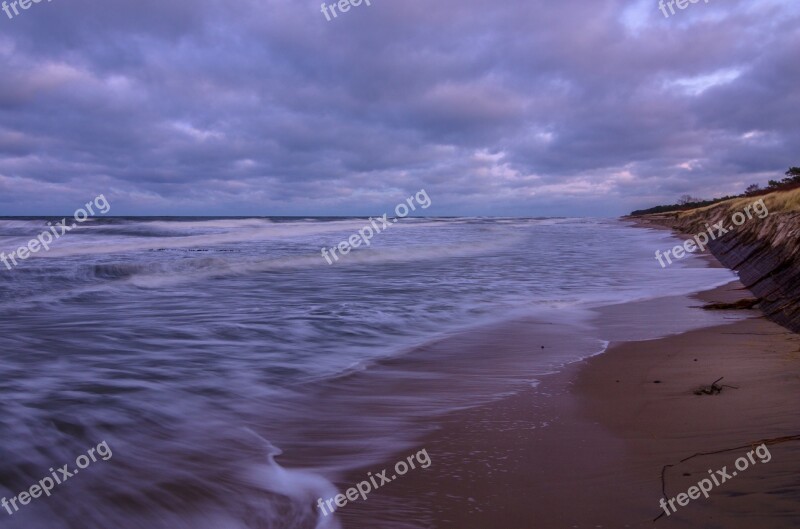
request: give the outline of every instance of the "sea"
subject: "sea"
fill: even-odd
[[[635,228],[626,220],[571,218],[405,218],[331,264],[321,254],[370,224],[367,218],[113,218],[91,218],[14,268],[0,267],[0,498],[17,498],[18,510],[0,508],[0,527],[15,529],[186,529],[339,528],[338,516],[321,516],[315,502],[342,491],[341,479],[354,469],[378,465],[394,453],[418,451],[421,440],[450,412],[483,404],[536,385],[543,376],[603,351],[613,340],[654,338],[706,325],[719,316],[700,314],[642,324],[632,315],[630,324],[608,329],[598,323],[597,311],[610,306],[673,299],[731,282],[737,275],[693,255],[662,269],[654,255],[681,242],[666,230]],[[99,458],[50,491],[21,505],[19,495],[65,465],[77,470],[76,459],[104,441],[114,455],[105,460]],[[0,252],[10,253],[49,228],[56,218],[1,218]],[[513,320],[531,329],[514,348],[459,347]]]

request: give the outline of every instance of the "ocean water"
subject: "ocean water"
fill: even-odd
[[[0,509],[2,526],[17,529],[211,529],[340,527],[337,518],[319,516],[312,504],[337,493],[335,483],[349,470],[366,466],[414,444],[445,412],[485,402],[530,385],[559,366],[602,351],[611,337],[592,322],[597,307],[683,295],[726,283],[736,277],[729,270],[707,267],[695,256],[662,270],[653,253],[676,244],[668,232],[633,228],[617,220],[571,219],[405,218],[331,266],[319,251],[334,246],[368,223],[364,218],[101,218],[86,223],[10,271],[0,264],[0,367],[0,495],[10,499],[86,451],[106,440],[114,455],[96,463],[11,515]],[[531,337],[518,347],[495,351],[463,337],[508,321],[527,322]],[[10,252],[46,229],[46,219],[0,219],[0,251]],[[702,320],[648,329],[645,338],[684,330]]]

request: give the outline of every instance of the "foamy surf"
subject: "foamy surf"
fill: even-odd
[[[364,219],[103,219],[69,233],[45,259],[30,259],[9,274],[0,273],[0,333],[7,337],[0,397],[6,404],[0,426],[5,455],[0,465],[0,495],[12,496],[34,481],[38,473],[105,437],[115,446],[115,465],[97,469],[97,479],[80,479],[26,517],[5,520],[9,529],[153,529],[336,528],[337,517],[320,517],[314,502],[337,495],[333,482],[354,467],[380,463],[390,454],[412,448],[440,416],[528,388],[544,375],[595,353],[616,337],[596,334],[597,307],[698,290],[731,278],[729,271],[682,266],[663,271],[652,258],[654,248],[662,247],[664,234],[633,229],[616,222],[567,219],[410,219],[329,266],[320,254],[363,226]],[[46,219],[0,221],[0,243],[10,245],[40,231]],[[80,497],[93,497],[91,512],[81,508]],[[503,341],[509,335],[525,337],[516,344]]]
[[[315,508],[318,498],[333,498],[339,493],[333,483],[316,473],[307,470],[287,469],[278,464],[275,459],[283,452],[271,443],[251,430],[245,429],[262,442],[266,455],[266,463],[252,466],[248,472],[251,483],[267,491],[289,498],[299,509],[299,513],[290,512],[289,518],[282,521],[282,527],[290,529],[307,527],[309,506],[316,511],[316,518],[315,529],[342,529],[334,514],[326,516]]]

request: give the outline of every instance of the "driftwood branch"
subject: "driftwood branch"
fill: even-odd
[[[714,451],[696,453],[681,460],[675,464],[664,465],[661,471],[662,494],[664,499],[668,501],[669,497],[666,491],[666,473],[667,469],[690,460],[694,458],[702,456],[719,454],[749,448],[753,448],[762,445],[772,445],[794,441],[800,441],[800,434],[796,435],[760,440],[751,442],[745,445]],[[653,520],[654,522],[661,518],[666,513],[662,512]]]

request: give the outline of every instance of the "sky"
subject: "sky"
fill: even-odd
[[[795,0],[701,0],[665,17],[657,0],[372,0],[328,20],[318,0],[44,0],[10,17],[0,10],[0,215],[67,215],[102,193],[109,201],[114,215],[374,215],[388,211],[422,188],[433,200],[427,215],[554,216],[617,216],[639,208],[675,202],[683,193],[705,198],[741,192],[747,185],[780,178],[787,167],[800,164],[800,3]]]

